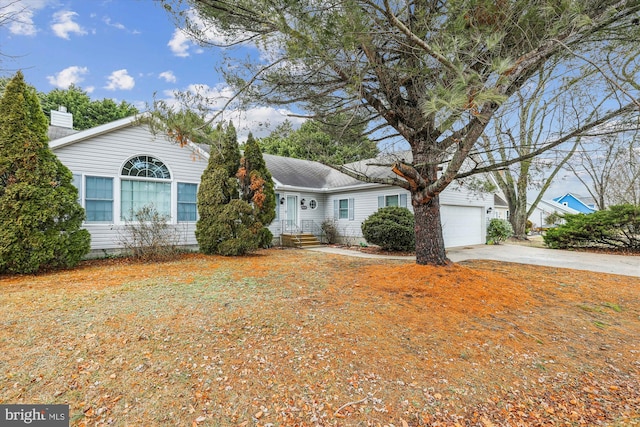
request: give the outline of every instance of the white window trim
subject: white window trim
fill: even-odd
[[[199,183],[195,182],[185,181],[180,181],[176,180],[172,183],[175,184],[175,204],[172,196],[172,205],[171,209],[172,213],[171,215],[172,219],[175,218],[175,223],[180,224],[192,224],[196,223],[199,218],[197,207],[197,195],[199,188]],[[195,200],[196,208],[196,221],[179,221],[178,216],[178,203],[179,205],[178,196],[178,184],[189,184],[196,185],[196,202]],[[175,209],[175,213],[173,212]]]
[[[178,224],[177,219],[177,180],[174,172],[168,163],[164,159],[159,156],[153,155],[146,153],[137,153],[126,158],[120,165],[118,170],[118,174],[114,179],[114,225],[124,225],[128,223],[132,223],[135,221],[126,221],[122,219],[122,201],[121,197],[122,189],[122,181],[134,181],[161,182],[170,184],[170,206],[169,211],[170,217],[167,223],[172,224]],[[169,172],[171,178],[137,177],[139,176],[122,175],[123,167],[132,159],[141,156],[152,157],[157,159],[162,162]]]
[[[387,206],[386,202],[388,197],[398,196],[398,207],[401,207],[408,208],[408,195],[405,193],[394,193],[392,194],[386,194],[378,196],[378,209],[382,208]]]
[[[340,198],[338,199],[334,199],[334,220],[343,221],[354,221],[355,217],[355,198]],[[340,201],[347,200],[348,202],[348,214],[347,218],[340,218]]]
[[[83,172],[81,173],[73,173],[73,175],[81,176],[81,187],[78,191],[81,206],[86,210],[86,178],[90,177],[112,179],[113,185],[112,189],[113,193],[112,206],[112,221],[90,221],[84,220],[82,224],[115,224],[117,223],[116,219],[119,218],[119,205],[115,204],[119,202],[119,191],[116,191],[116,187],[119,183],[118,178],[111,175],[88,173]],[[117,197],[118,201],[116,201],[116,195]]]

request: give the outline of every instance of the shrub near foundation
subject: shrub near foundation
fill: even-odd
[[[494,218],[490,220],[487,230],[487,244],[499,244],[505,241],[514,234],[512,226],[507,220]]]
[[[413,213],[406,208],[398,207],[386,207],[380,209],[365,220],[362,225],[363,236],[369,243],[377,245],[386,250],[395,251],[411,251],[415,250],[415,221]]]

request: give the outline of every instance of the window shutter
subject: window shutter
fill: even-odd
[[[378,209],[385,207],[385,200],[384,196],[378,196]]]
[[[354,220],[354,208],[355,200],[354,198],[350,198],[348,202],[349,210],[349,220]]]
[[[407,194],[400,194],[399,197],[399,206],[402,207],[407,208]]]
[[[72,177],[72,183],[78,190],[78,197],[77,199],[78,203],[82,205],[83,190],[82,185],[83,184],[82,175],[78,174],[73,174]]]
[[[336,222],[339,218],[339,202],[338,200],[334,200],[334,220],[336,220]]]

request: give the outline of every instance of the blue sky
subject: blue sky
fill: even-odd
[[[212,49],[203,49],[189,40],[175,25],[168,13],[156,2],[148,0],[0,0],[0,14],[16,11],[14,20],[0,27],[0,51],[4,56],[0,63],[0,75],[9,76],[21,69],[28,83],[41,92],[48,92],[56,88],[66,89],[72,83],[88,92],[92,99],[112,98],[118,102],[124,100],[143,110],[146,103],[151,103],[155,92],[158,99],[172,100],[175,90],[184,91],[199,85],[203,86],[207,93],[223,102],[230,92],[215,70],[222,58]],[[251,129],[256,136],[265,136],[278,124],[285,120],[287,111],[264,107],[252,110],[246,114],[232,114],[242,139]]]

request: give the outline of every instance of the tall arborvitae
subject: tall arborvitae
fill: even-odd
[[[35,90],[25,84],[22,73],[18,72],[8,84],[0,101],[0,272],[31,273],[44,269],[74,266],[90,250],[90,237],[89,232],[80,228],[84,217],[84,209],[77,203],[78,191],[72,184],[72,174],[57,158],[48,147],[47,120],[41,109]]]
[[[259,241],[260,246],[264,247],[269,246],[272,242],[273,236],[267,227],[275,218],[275,209],[276,205],[274,185],[271,175],[267,168],[259,146],[251,133],[250,133],[244,147],[244,154],[240,162],[240,167],[238,174],[242,199],[251,204],[253,208],[256,218],[260,223],[261,228],[259,232],[260,236]]]
[[[208,165],[203,173],[198,193],[198,208],[199,216],[195,233],[201,251],[206,254],[239,255],[258,249],[261,225],[257,224],[252,205],[243,200],[239,199],[239,185],[237,175],[240,163],[240,154],[235,130],[231,124],[224,131],[221,144],[212,146]],[[218,131],[223,131],[219,126]]]

